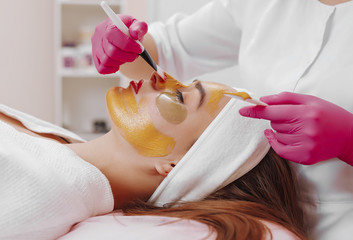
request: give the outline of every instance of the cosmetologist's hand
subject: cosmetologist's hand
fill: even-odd
[[[109,18],[97,25],[94,33],[92,37],[92,55],[95,66],[99,73],[106,74],[114,73],[119,70],[120,66],[121,65],[126,62],[131,62],[135,60],[142,51],[141,47],[133,40],[142,40],[143,36],[147,33],[148,27],[146,22],[137,20],[130,15],[117,14],[128,28],[131,39],[127,36],[116,27]]]
[[[275,132],[269,129],[265,130],[265,134],[270,144],[279,156],[291,161],[307,165],[337,157],[353,166],[353,114],[334,104],[314,96],[286,92],[278,94],[262,97],[261,100],[269,105],[267,106],[247,106],[238,111],[243,116],[262,119],[266,119],[271,121],[271,125]]]

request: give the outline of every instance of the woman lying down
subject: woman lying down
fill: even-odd
[[[1,196],[0,239],[56,239],[60,237],[66,239],[142,239],[190,239],[271,239],[307,239],[303,212],[298,203],[297,187],[289,163],[271,152],[262,132],[268,127],[264,121],[241,117],[237,110],[248,103],[226,97],[223,93],[236,90],[225,85],[216,83],[195,81],[188,86],[172,80],[163,81],[154,74],[150,81],[131,82],[126,89],[118,87],[108,90],[106,98],[108,110],[112,121],[112,129],[102,137],[86,142],[71,132],[5,106],[0,107],[0,182]],[[107,221],[106,227],[94,229],[94,221],[98,224]],[[109,213],[115,210],[120,212],[92,218]]]

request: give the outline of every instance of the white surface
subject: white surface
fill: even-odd
[[[214,240],[215,238],[214,234],[208,237],[209,232],[207,226],[198,222],[185,220],[181,221],[175,221],[176,218],[161,217],[155,216],[122,216],[121,214],[115,213],[116,214],[111,214],[89,218],[73,228],[72,231],[58,240],[96,240],[100,239],[109,240],[114,240],[118,239],[125,240],[166,240],[164,239],[173,240]]]
[[[209,235],[209,227],[196,221],[186,220],[181,220],[175,221],[175,218],[152,216],[123,216],[119,213],[114,213],[90,218],[75,226],[72,231],[58,240],[95,240],[104,238],[104,240],[128,239],[133,240],[141,239],[146,240],[213,240],[216,238],[216,234]],[[272,240],[299,240],[296,236],[287,230],[280,226],[266,222],[263,223],[269,228],[272,235]],[[268,236],[264,239],[269,240],[271,236]]]

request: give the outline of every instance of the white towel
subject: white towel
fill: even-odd
[[[187,201],[195,201],[200,200],[244,175],[253,168],[261,161],[268,151],[270,147],[267,140],[264,135],[263,131],[270,127],[268,121],[261,120],[242,117],[238,112],[240,108],[250,104],[239,100],[231,99],[215,119],[208,127],[192,147],[167,176],[155,191],[148,201],[157,206],[163,206],[164,204]]]
[[[0,121],[0,240],[42,240],[55,239],[69,231],[72,225],[91,216],[107,213],[113,210],[114,202],[108,179],[94,166],[81,159],[72,151],[64,145],[51,140],[35,137],[19,131],[4,122]],[[55,134],[79,142],[80,138],[73,133],[0,104],[0,111],[17,119],[34,131]]]

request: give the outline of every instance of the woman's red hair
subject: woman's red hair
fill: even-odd
[[[209,226],[211,231],[216,231],[218,240],[235,240],[264,239],[271,232],[262,221],[267,221],[280,225],[292,232],[301,239],[307,239],[307,231],[303,211],[300,205],[300,199],[295,177],[289,162],[281,158],[271,149],[262,161],[252,170],[244,176],[200,201],[180,203],[177,207],[167,207],[159,208],[144,202],[133,202],[122,209],[125,215],[153,215],[175,217],[182,219],[196,220]]]

